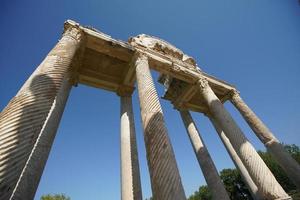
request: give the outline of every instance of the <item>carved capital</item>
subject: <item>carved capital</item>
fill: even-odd
[[[117,93],[118,96],[127,97],[133,96],[132,95],[132,94],[135,88],[130,86],[122,85],[120,85],[116,93]]]
[[[197,85],[201,88],[199,89],[203,90],[208,87],[209,87],[209,85],[207,79],[203,77],[201,77],[201,79],[200,77],[197,83]]]
[[[132,62],[132,70],[137,71],[137,67],[143,66],[147,66],[147,69],[148,67],[150,71],[149,61],[148,60],[148,56],[142,52],[138,51],[134,53],[134,55],[131,62]]]
[[[78,41],[81,41],[83,37],[83,32],[78,23],[76,23],[72,21],[69,20],[65,22],[64,26],[64,30],[63,37],[67,36],[68,37]]]
[[[140,51],[136,51],[134,54],[134,55],[131,61],[132,63],[132,64],[136,65],[136,63],[141,62],[148,62],[148,56],[144,53]]]
[[[233,99],[239,98],[240,97],[239,93],[240,94],[238,90],[234,89],[232,89],[229,93],[230,98]]]

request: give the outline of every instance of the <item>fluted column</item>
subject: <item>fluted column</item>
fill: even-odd
[[[66,24],[64,35],[55,47],[51,51],[26,82],[14,98],[10,101],[8,105],[0,114],[0,200],[16,200],[33,199],[53,142],[60,119],[71,88],[71,64],[74,56],[80,45],[81,37],[81,31],[75,27],[70,27]]]
[[[142,200],[142,192],[141,187],[139,166],[136,140],[135,131],[134,119],[133,115],[132,100],[131,96],[120,96],[121,104],[121,161],[121,200]]]
[[[229,200],[229,197],[222,181],[215,166],[211,157],[203,141],[202,140],[200,133],[197,128],[189,112],[185,110],[181,110],[180,113],[188,134],[189,138],[191,142],[195,153],[199,164],[201,168],[206,181],[210,191],[214,200]]]
[[[253,181],[244,165],[234,149],[232,145],[229,140],[225,134],[213,118],[209,117],[209,118],[217,132],[223,143],[228,153],[235,165],[237,169],[240,173],[252,196],[254,200],[259,200],[263,199],[262,195],[259,192],[257,187]]]
[[[230,141],[235,150],[243,162],[251,177],[254,182],[258,188],[259,192],[264,196],[264,199],[272,200],[277,199],[290,199],[290,198],[283,189],[277,181],[262,159],[260,157],[254,148],[247,139],[241,130],[235,122],[231,116],[226,110],[221,102],[217,97],[208,84],[207,80],[201,77],[198,83],[199,89],[204,100],[208,107],[210,113],[224,132]]]
[[[135,62],[138,91],[140,102],[141,114],[144,131],[144,136],[146,148],[148,164],[150,173],[151,183],[153,196],[155,200],[181,200],[186,199],[184,191],[175,158],[172,146],[170,142],[164,120],[162,109],[159,100],[150,71],[147,57],[143,55],[139,55]]]
[[[242,99],[236,90],[232,90],[232,95],[230,100],[233,104],[239,111],[245,120],[257,136],[265,146],[267,150],[271,153],[278,163],[284,170],[288,176],[300,190],[300,166],[291,156],[284,148],[283,146],[275,136],[247,105]]]

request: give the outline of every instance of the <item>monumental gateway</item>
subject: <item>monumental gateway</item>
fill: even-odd
[[[300,188],[300,167],[284,149],[282,145],[273,134],[246,104],[241,98],[235,87],[206,73],[197,67],[196,61],[171,44],[158,38],[142,34],[132,38],[127,42],[116,40],[105,34],[91,27],[84,27],[73,21],[69,20],[64,23],[64,33],[58,42],[24,84],[16,95],[3,110],[0,115],[0,200],[29,200],[33,199],[49,154],[72,86],[82,84],[114,92],[120,97],[121,179],[121,200],[142,200],[142,192],[140,180],[138,156],[133,115],[132,95],[136,84],[139,99],[145,143],[153,196],[154,200],[185,200],[186,198],[171,142],[165,125],[164,116],[151,74],[150,69],[160,72],[159,82],[167,88],[163,98],[171,102],[180,114],[198,161],[214,200],[230,200],[228,195],[197,127],[189,111],[204,113],[210,120],[249,189],[254,199],[276,200],[291,199],[283,189],[229,113],[222,104],[229,100],[242,115],[253,131],[277,161],[297,187]]]

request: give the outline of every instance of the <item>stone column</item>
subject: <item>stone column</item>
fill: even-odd
[[[131,96],[120,96],[121,104],[121,161],[121,200],[142,200],[142,192],[141,187],[139,166],[136,140],[135,131],[134,119],[133,115],[132,100]]]
[[[162,110],[150,71],[147,57],[143,55],[139,55],[135,62],[138,91],[140,102],[141,114],[144,131],[144,136],[146,148],[148,164],[150,173],[151,182],[153,197],[156,200],[181,200],[186,199],[184,191],[175,158],[172,146],[169,139],[167,130],[166,128]]]
[[[230,199],[225,188],[216,168],[204,143],[202,140],[200,133],[197,128],[192,118],[192,117],[188,111],[181,110],[180,113],[188,134],[189,138],[191,142],[195,153],[199,164],[201,168],[209,189],[210,190],[214,200],[218,200],[220,199],[225,200],[229,200]]]
[[[62,38],[58,43],[51,51],[26,82],[14,98],[10,101],[8,105],[0,114],[0,184],[0,200],[14,200],[33,199],[45,165],[65,106],[71,87],[71,64],[76,51],[80,47],[81,35],[79,28],[66,24],[65,31]]]
[[[291,156],[284,148],[283,146],[273,134],[266,126],[256,115],[247,105],[242,99],[237,91],[233,89],[232,95],[230,100],[233,104],[239,111],[253,131],[265,146],[267,150],[271,153],[278,163],[284,170],[288,176],[300,190],[300,166]]]
[[[240,173],[252,196],[254,200],[259,200],[263,199],[262,195],[261,194],[260,195],[257,187],[253,181],[244,165],[234,149],[232,145],[229,140],[225,134],[213,118],[209,117],[209,118],[217,132],[223,143],[228,153],[235,165],[237,169]]]
[[[209,112],[214,119],[224,132],[230,141],[235,150],[243,162],[251,177],[254,182],[258,188],[259,192],[263,195],[264,199],[270,200],[279,199],[291,199],[282,188],[256,151],[244,135],[243,133],[231,116],[226,110],[221,102],[217,97],[208,84],[207,80],[201,77],[198,83],[199,89],[204,100],[207,105]]]

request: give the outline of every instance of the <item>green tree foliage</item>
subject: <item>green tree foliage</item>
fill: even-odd
[[[43,195],[41,198],[41,200],[71,200],[70,197],[67,196],[63,194],[57,194],[53,195],[47,194],[48,195]]]
[[[284,147],[292,156],[299,164],[300,162],[300,147],[294,144],[290,145],[284,145]]]
[[[252,198],[249,191],[246,186],[239,173],[237,169],[224,169],[220,172],[220,176],[224,184],[229,195],[232,200],[251,200]],[[272,172],[277,180],[284,189],[287,192],[295,199],[300,199],[300,193],[296,189],[295,185],[291,182],[281,167],[277,163],[273,157],[268,152],[258,151],[259,154],[269,168]],[[212,199],[207,186],[201,186],[194,194],[189,197],[189,200],[208,200]],[[300,148],[296,145],[284,145],[285,148],[300,165]]]
[[[284,171],[277,163],[270,153],[266,152],[258,151],[259,154],[269,168],[272,172],[277,180],[286,192],[288,192],[293,198],[294,199],[299,199],[300,193],[296,191],[297,189],[295,185],[290,181],[288,177]],[[297,145],[293,144],[291,145],[284,145],[284,147],[299,164],[300,164],[300,149]]]
[[[230,197],[231,199],[235,199],[244,200],[252,199],[248,189],[246,185],[242,179],[241,175],[239,174],[238,170],[234,169],[224,169],[220,172],[220,176]]]
[[[207,186],[205,185],[206,186],[201,186],[198,191],[197,191],[192,195],[189,197],[189,200],[211,200],[212,198],[212,196]]]
[[[274,159],[270,154],[270,153],[259,151],[258,152],[259,154],[264,161],[275,177],[280,184],[286,192],[287,191],[288,191],[296,189],[295,185],[291,182],[283,170],[277,163]]]

